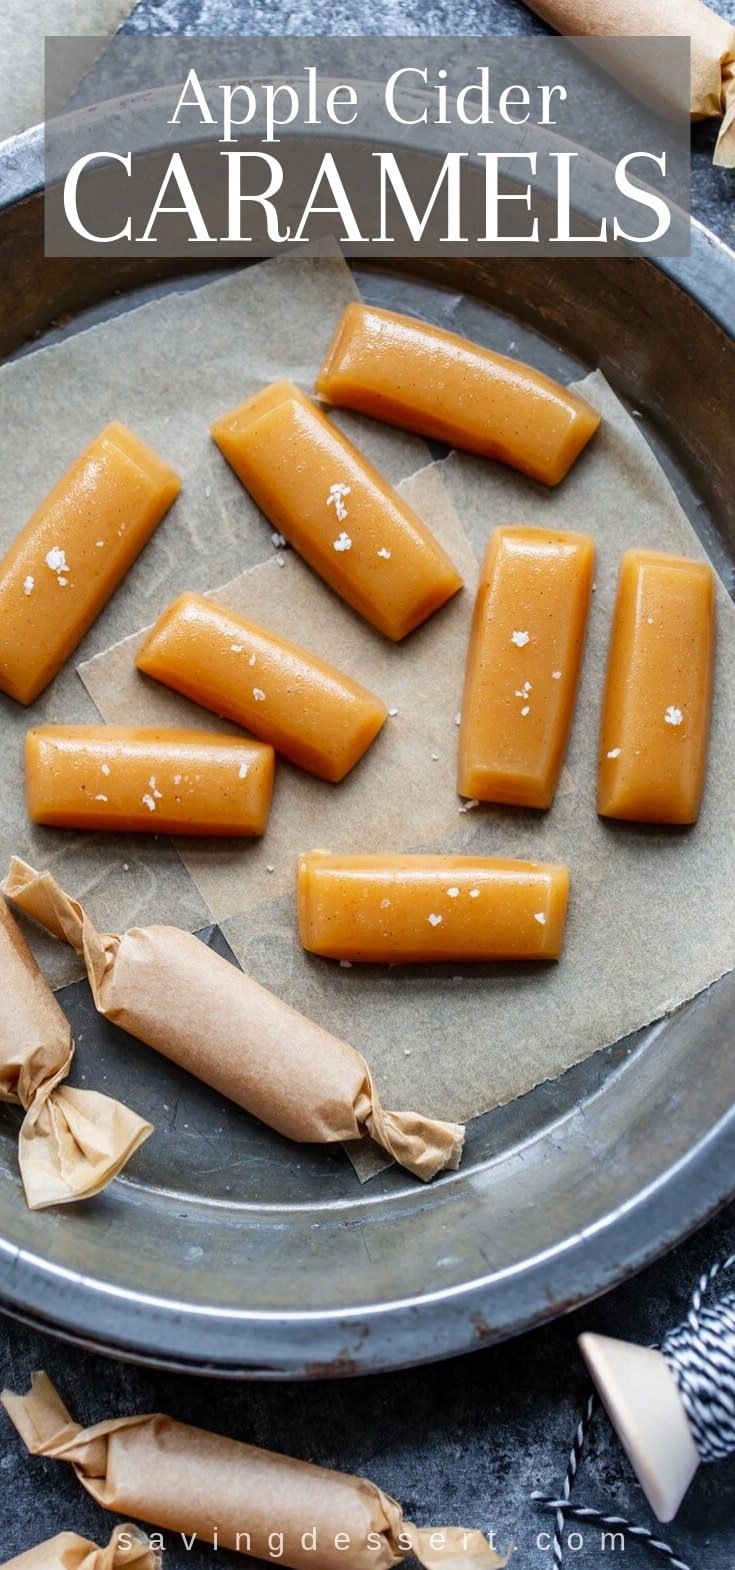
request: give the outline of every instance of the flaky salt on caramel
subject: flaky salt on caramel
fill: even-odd
[[[460,575],[419,517],[320,409],[288,381],[277,382],[213,424],[212,437],[262,511],[310,565],[349,605],[386,636],[399,642],[463,587]]]
[[[196,730],[96,725],[49,725],[32,729],[26,736],[25,760],[27,809],[32,822],[56,827],[185,835],[230,836],[260,836],[266,832],[274,781],[274,749],[253,740]]]
[[[180,491],[180,478],[144,441],[115,421],[106,427],[54,486],[0,563],[0,689],[23,704],[30,704],[54,678],[96,618]]]
[[[604,817],[674,824],[690,824],[696,821],[704,788],[709,735],[715,642],[714,572],[708,563],[658,552],[632,550],[622,557],[608,659],[599,748],[598,811]]]
[[[548,808],[553,801],[568,742],[578,686],[594,572],[595,546],[590,536],[543,529],[503,527],[492,535],[478,586],[466,666],[459,741],[458,792],[468,798],[533,808]]]
[[[2,1403],[30,1453],[69,1461],[83,1487],[101,1505],[150,1524],[266,1560],[272,1559],[272,1533],[277,1532],[282,1546],[281,1563],[298,1570],[389,1570],[412,1552],[426,1570],[501,1570],[505,1563],[481,1532],[458,1527],[420,1528],[405,1520],[400,1505],[371,1481],[263,1450],[177,1421],[162,1413],[106,1420],[86,1429],[74,1422],[45,1373],[36,1373],[25,1397],[3,1390]]]
[[[216,601],[198,594],[188,593],[179,597],[159,618],[137,656],[137,668],[203,706],[247,728],[296,765],[323,780],[341,782],[362,756],[384,724],[388,709],[380,699],[332,665]]]
[[[169,926],[136,927],[122,935],[99,933],[81,906],[68,896],[48,872],[40,874],[15,857],[2,888],[7,897],[46,929],[71,944],[83,958],[97,1010],[273,1128],[295,1141],[326,1144],[371,1137],[412,1173],[425,1180],[460,1163],[465,1129],[410,1111],[385,1110],[362,1054],[286,1004],[188,933]]]
[[[444,329],[386,310],[355,303],[347,306],[316,382],[316,392],[324,399],[477,454],[502,461],[551,487],[559,484],[599,426],[600,416],[583,398],[529,366],[485,348]]]
[[[108,1543],[101,1546],[73,1532],[64,1531],[24,1552],[3,1564],[3,1570],[122,1570],[131,1565],[137,1570],[160,1570],[161,1563],[160,1554],[150,1546],[148,1539],[137,1527],[129,1523],[116,1526]]]
[[[88,1197],[102,1191],[152,1131],[152,1126],[121,1103],[97,1092],[67,1086],[63,1082],[69,1074],[74,1050],[70,1026],[4,901],[0,896],[0,1101],[20,1106],[26,1114],[19,1135],[19,1165],[29,1208],[35,1209]]]
[[[324,957],[357,962],[397,964],[443,962],[557,959],[562,952],[569,884],[568,868],[557,864],[461,856],[381,855],[333,855],[316,851],[299,859],[297,895],[300,937],[304,949]]]

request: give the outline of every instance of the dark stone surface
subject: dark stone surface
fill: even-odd
[[[420,1523],[455,1522],[496,1530],[497,1542],[516,1541],[520,1567],[552,1565],[552,1555],[535,1541],[550,1523],[528,1499],[533,1488],[558,1488],[588,1386],[574,1340],[584,1327],[647,1343],[683,1316],[689,1291],[700,1270],[734,1246],[735,1208],[731,1208],[668,1258],[589,1308],[514,1342],[454,1362],[390,1376],[307,1386],[224,1384],[141,1370],[77,1352],[8,1320],[0,1321],[0,1367],[5,1385],[25,1389],[32,1369],[45,1366],[79,1421],[158,1409],[257,1444],[371,1476],[397,1498]],[[233,0],[140,0],[127,26],[131,31],[242,32],[532,32],[544,29],[518,0],[376,3],[372,0],[310,0],[267,4]],[[105,1540],[112,1520],[87,1497],[66,1464],[29,1459],[7,1422],[0,1423],[0,1550],[4,1559],[65,1528]],[[676,1522],[664,1534],[694,1570],[731,1570],[735,1559],[735,1459],[700,1470]],[[644,1499],[604,1417],[598,1416],[574,1497],[587,1503],[650,1522]],[[693,129],[693,207],[696,216],[725,239],[735,243],[735,173],[712,169],[713,125]],[[651,1559],[631,1538],[618,1553],[603,1552],[598,1529],[582,1528],[582,1546],[566,1553],[565,1562],[595,1567],[621,1561],[633,1570]],[[201,1547],[189,1552],[168,1533],[164,1570],[243,1564],[235,1556]],[[715,0],[715,9],[735,19],[733,0]]]

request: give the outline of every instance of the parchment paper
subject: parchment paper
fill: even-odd
[[[306,849],[326,844],[330,850],[382,850],[387,846],[420,845],[453,832],[459,808],[455,793],[457,674],[463,668],[470,592],[458,596],[397,649],[328,591],[292,550],[245,574],[215,592],[220,601],[318,654],[325,655],[385,700],[391,712],[380,735],[348,778],[337,786],[318,781],[279,757],[272,813],[265,838],[248,842],[176,839],[177,848],[215,920],[219,922],[285,892],[292,906],[297,857]],[[82,679],[105,721],[125,723],[132,714],[139,724],[189,724],[211,730],[211,714],[137,671],[133,660],[146,635],[141,632],[79,668]],[[400,491],[434,532],[471,585],[476,571],[475,559],[434,464],[398,486]]]
[[[111,35],[131,11],[134,0],[30,0],[3,0],[0,33],[0,141],[42,121],[44,117],[44,40],[47,35],[94,35],[95,41],[89,53],[88,66],[92,65],[99,52],[99,38],[103,35]],[[76,85],[76,81],[69,79],[66,83],[58,82],[58,101],[51,106],[55,112],[61,109],[66,98]]]
[[[113,1418],[84,1429],[71,1418],[46,1374],[34,1373],[30,1392],[23,1397],[4,1389],[0,1399],[30,1453],[64,1460],[73,1466],[80,1483],[99,1504],[157,1526],[248,1553],[261,1560],[273,1559],[269,1537],[276,1530],[282,1534],[282,1563],[296,1570],[309,1570],[314,1562],[324,1570],[389,1570],[412,1552],[425,1570],[502,1570],[508,1560],[498,1555],[481,1532],[460,1527],[420,1528],[405,1519],[400,1505],[369,1480],[273,1453],[179,1422],[163,1414]]]
[[[3,475],[3,507],[0,511],[0,556],[54,481],[109,418],[121,419],[152,444],[183,475],[184,491],[81,645],[77,658],[89,657],[152,620],[182,589],[207,589],[274,555],[271,531],[208,436],[211,419],[282,374],[309,390],[340,312],[356,294],[348,268],[340,259],[281,259],[254,266],[213,284],[174,294],[0,368],[0,471]],[[0,860],[4,866],[14,853],[51,870],[83,900],[92,898],[99,925],[115,930],[162,920],[193,930],[210,921],[210,912],[168,839],[57,832],[28,824],[23,798],[23,741],[28,725],[49,722],[94,722],[99,717],[70,662],[43,696],[28,710],[0,694]],[[394,481],[418,469],[429,456],[422,441],[350,415],[340,422]],[[30,930],[29,938],[48,979],[57,987],[81,973],[71,951]]]
[[[251,901],[243,881],[241,912],[222,923],[228,940],[247,972],[367,1055],[384,1096],[421,1099],[422,1111],[462,1120],[515,1097],[679,1004],[735,965],[735,608],[721,584],[718,593],[719,634],[710,768],[700,822],[690,831],[599,821],[595,811],[596,751],[604,669],[620,552],[632,545],[704,555],[657,461],[636,426],[598,373],[578,387],[604,413],[601,429],[562,487],[550,492],[499,466],[456,453],[411,483],[421,491],[441,478],[479,558],[492,526],[524,522],[593,532],[598,558],[586,658],[566,771],[555,805],[547,815],[482,805],[462,814],[454,789],[458,706],[472,593],[466,592],[455,601],[456,637],[453,672],[442,672],[440,620],[426,627],[416,744],[427,734],[440,760],[425,767],[437,784],[435,832],[415,832],[412,794],[393,781],[402,802],[389,813],[383,772],[357,771],[350,843],[356,851],[374,847],[386,822],[401,833],[381,840],[386,849],[424,848],[567,861],[572,881],[566,949],[559,966],[526,967],[434,968],[345,968],[303,954],[297,940],[293,892],[264,902],[257,888]],[[321,611],[319,652],[336,659],[331,600],[317,584],[303,580],[303,615],[316,595]],[[321,811],[304,817],[302,849],[334,846],[329,794]],[[112,651],[110,693],[121,676],[118,652]],[[453,808],[447,833],[444,793],[451,790]],[[412,660],[410,643],[391,658]],[[662,692],[662,711],[677,698]]]
[[[691,114],[694,119],[717,117],[722,119],[713,161],[717,165],[728,167],[735,165],[735,27],[700,0],[526,0],[529,7],[559,31],[567,35],[652,37],[689,36],[691,43]],[[630,58],[621,55],[619,77],[643,102],[666,105],[670,85],[664,80],[652,80],[632,71]]]
[[[150,1547],[147,1537],[134,1525],[127,1523],[115,1527],[108,1543],[102,1547],[73,1532],[65,1531],[6,1562],[3,1570],[123,1570],[132,1565],[138,1570],[161,1570],[161,1555]]]

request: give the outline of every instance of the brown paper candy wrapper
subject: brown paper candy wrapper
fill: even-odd
[[[160,1570],[161,1562],[160,1555],[149,1546],[147,1538],[134,1525],[124,1524],[115,1528],[108,1544],[102,1547],[72,1532],[63,1532],[4,1563],[3,1570],[125,1570],[128,1566],[138,1570]]]
[[[384,1110],[364,1058],[353,1048],[306,1018],[188,933],[169,926],[135,927],[121,936],[98,933],[82,907],[65,893],[49,873],[38,873],[15,857],[2,890],[8,898],[52,933],[70,943],[83,958],[97,1010],[285,1136],[299,1142],[324,1143],[355,1141],[369,1136],[413,1174],[428,1181],[442,1170],[458,1167],[465,1133],[461,1125],[431,1119],[411,1111]]]
[[[570,36],[645,37],[688,36],[691,41],[691,116],[695,119],[715,117],[723,119],[714,153],[714,164],[726,167],[735,167],[735,26],[715,13],[701,0],[527,0],[530,8],[560,32]],[[626,80],[622,69],[619,76],[642,100],[657,108],[666,104],[666,84],[658,81]]]
[[[36,1373],[26,1397],[3,1391],[2,1402],[30,1453],[70,1461],[82,1485],[100,1505],[153,1525],[265,1559],[273,1559],[271,1535],[284,1537],[280,1562],[294,1570],[390,1570],[411,1552],[427,1570],[500,1570],[505,1564],[480,1531],[457,1528],[419,1528],[404,1520],[400,1506],[372,1482],[266,1451],[180,1423],[162,1414],[111,1420],[83,1429],[73,1421],[45,1373]]]
[[[19,1163],[27,1201],[32,1210],[88,1197],[101,1191],[122,1168],[153,1127],[118,1101],[96,1092],[68,1087],[62,1083],[69,1073],[74,1049],[70,1027],[4,901],[0,897],[0,1100],[21,1105],[26,1114],[19,1134]]]

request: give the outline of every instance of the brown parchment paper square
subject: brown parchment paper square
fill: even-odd
[[[397,487],[439,538],[465,577],[469,587],[398,648],[365,623],[324,586],[293,551],[284,552],[215,591],[215,598],[333,661],[384,699],[391,711],[381,733],[352,773],[338,787],[315,779],[279,758],[273,806],[266,837],[254,841],[178,838],[175,845],[214,919],[220,922],[284,893],[292,912],[297,858],[307,848],[380,850],[388,846],[419,846],[453,833],[459,806],[455,791],[456,714],[476,563],[435,465],[429,465]],[[79,674],[104,719],[109,723],[180,724],[238,730],[137,671],[133,660],[146,635],[141,632],[79,667]]]
[[[410,481],[409,493],[428,517],[430,487],[441,479],[478,558],[493,526],[525,522],[592,531],[597,541],[598,564],[583,679],[567,765],[555,805],[548,814],[482,806],[461,814],[454,787],[458,708],[471,596],[468,591],[403,647],[386,651],[385,682],[398,681],[419,654],[410,715],[401,712],[388,724],[410,725],[436,801],[433,825],[417,830],[414,772],[390,782],[376,748],[355,773],[348,843],[355,850],[420,848],[567,860],[572,886],[566,949],[561,964],[552,967],[412,968],[341,967],[303,954],[297,940],[293,891],[269,898],[247,873],[240,880],[242,907],[222,922],[228,939],[246,971],[367,1054],[383,1096],[418,1102],[429,1114],[464,1119],[507,1101],[678,1005],[735,964],[735,609],[721,584],[718,593],[719,636],[709,780],[699,824],[687,831],[602,822],[595,813],[596,747],[605,660],[620,552],[632,545],[704,554],[662,470],[638,429],[600,375],[593,375],[579,388],[604,414],[602,429],[561,488],[550,492],[499,466],[456,454]],[[319,583],[292,561],[304,584],[299,600],[303,641],[307,625],[319,652],[365,675],[347,659],[346,624]],[[329,789],[301,780],[301,806],[313,795],[314,811],[302,814],[303,848],[341,846],[346,825]],[[98,661],[92,689],[112,720],[111,695],[122,677],[117,650]],[[267,613],[282,614],[297,580],[279,582],[270,568]],[[245,585],[248,607],[266,612],[255,573]],[[282,830],[281,808],[295,785],[289,776],[276,809],[272,845]],[[220,871],[209,869],[201,886],[212,892]],[[661,693],[662,711],[677,698],[673,691]],[[385,686],[389,702],[399,688]],[[108,661],[111,680],[100,680]]]
[[[192,930],[210,921],[210,911],[168,839],[73,833],[33,827],[27,821],[23,796],[23,742],[28,726],[48,722],[95,722],[99,717],[73,667],[149,622],[184,588],[207,589],[274,555],[270,530],[210,438],[210,420],[282,374],[310,389],[339,315],[356,293],[349,269],[336,254],[306,259],[288,257],[252,266],[214,283],[171,294],[0,367],[0,470],[3,476],[3,505],[0,515],[0,557],[59,475],[109,419],[119,419],[131,426],[180,471],[185,489],[73,657],[46,693],[27,710],[0,693],[0,862],[4,868],[14,853],[50,870],[83,901],[92,903],[100,926],[120,931],[132,925],[165,920]],[[425,464],[428,452],[420,440],[350,415],[341,421],[391,479],[399,480]],[[29,928],[28,937],[49,981],[57,987],[82,973],[73,951]]]

